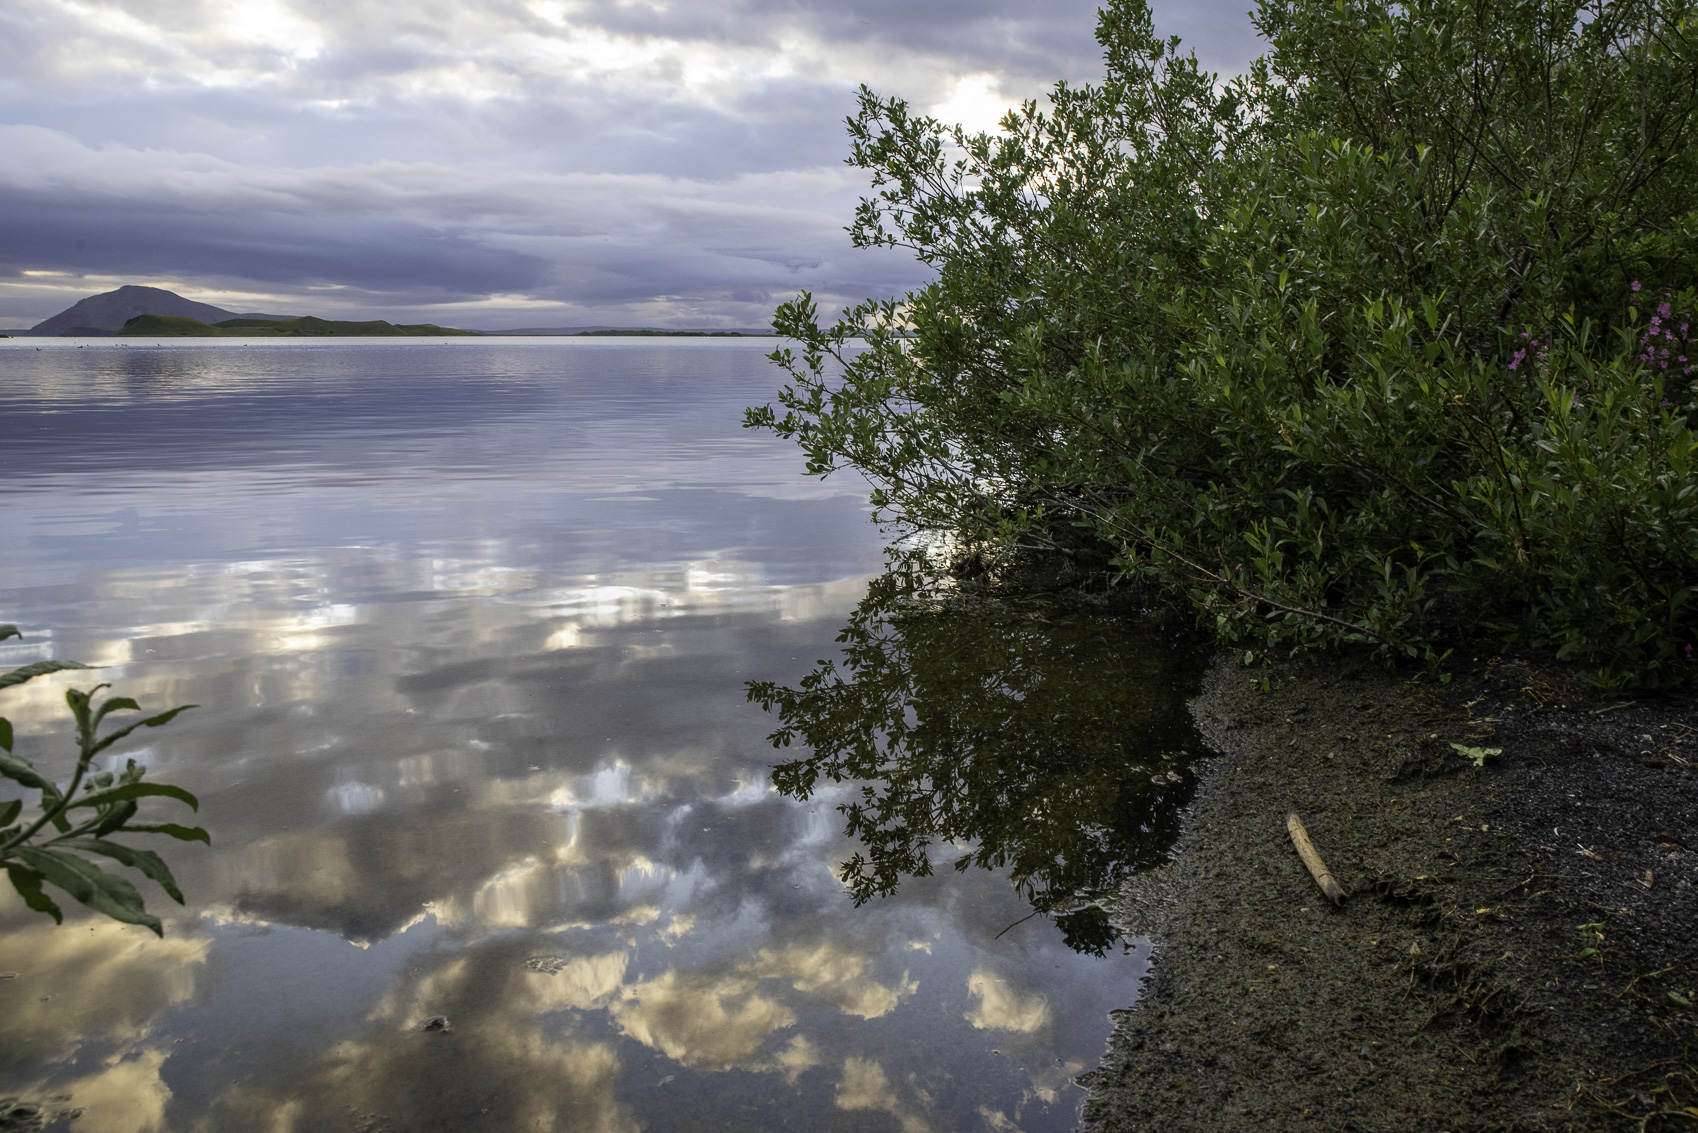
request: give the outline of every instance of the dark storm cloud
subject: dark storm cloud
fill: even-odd
[[[190,278],[258,278],[272,284],[303,288],[328,284],[392,295],[405,290],[413,303],[450,302],[494,291],[530,290],[547,281],[550,267],[537,257],[484,245],[477,237],[433,229],[419,224],[325,211],[310,217],[243,208],[235,200],[215,210],[191,209],[179,203],[73,194],[18,193],[0,189],[0,215],[28,220],[17,224],[0,222],[0,271],[22,271],[46,262],[71,272]]]
[[[117,282],[159,282],[228,305],[429,317],[441,303],[463,324],[614,322],[761,324],[778,298],[808,287],[834,303],[903,290],[923,275],[901,258],[852,251],[841,231],[861,185],[840,163],[856,83],[909,97],[920,107],[986,127],[1012,100],[1040,95],[1054,79],[1089,80],[1100,74],[1092,1],[913,0],[741,0],[680,4],[626,0],[426,0],[405,6],[362,0],[119,0],[95,14],[67,0],[0,8],[0,325],[28,323]],[[1190,36],[1209,65],[1234,68],[1255,52],[1247,21],[1236,3],[1158,7],[1158,27]]]
[[[205,287],[250,293],[259,285],[289,298],[278,303],[240,302],[238,306],[424,314],[430,304],[472,304],[493,295],[556,304],[569,321],[590,322],[597,311],[627,319],[763,325],[775,297],[805,288],[827,295],[886,294],[912,283],[916,272],[903,257],[850,249],[837,225],[852,201],[854,186],[837,170],[688,183],[651,175],[490,173],[387,163],[343,169],[257,170],[207,158],[114,149],[94,151],[40,128],[0,128],[0,147],[25,157],[29,175],[0,169],[0,280],[27,284],[43,262],[69,273],[196,279]],[[458,321],[486,327],[513,323],[493,315]]]

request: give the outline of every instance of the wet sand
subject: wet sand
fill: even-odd
[[[1091,1088],[1084,1124],[1091,1132],[1274,1129],[1421,1131],[1677,1129],[1698,1126],[1698,705],[1687,697],[1619,699],[1593,691],[1562,665],[1483,654],[1458,666],[1450,683],[1354,657],[1247,670],[1225,659],[1214,664],[1192,709],[1220,756],[1206,778],[1170,864],[1125,885],[1114,910],[1123,929],[1155,939],[1158,955],[1137,1006],[1120,1013],[1103,1067],[1081,1080]],[[1350,898],[1336,909],[1326,901],[1292,847],[1285,819],[1295,809]],[[1480,766],[1451,745],[1502,750]]]

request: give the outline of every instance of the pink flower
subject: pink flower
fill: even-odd
[[[1641,282],[1635,279],[1631,284],[1631,289],[1633,292],[1637,292],[1641,290]]]

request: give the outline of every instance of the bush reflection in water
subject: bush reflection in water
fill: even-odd
[[[774,767],[773,782],[785,795],[806,800],[827,783],[851,783],[849,800],[837,807],[862,848],[841,865],[840,876],[856,904],[895,892],[904,876],[929,876],[935,861],[1007,870],[1037,914],[1052,916],[1072,948],[1102,956],[1119,937],[1102,905],[1105,897],[1131,872],[1159,864],[1178,832],[1178,813],[1195,787],[1190,768],[1202,745],[1184,707],[1197,667],[1160,627],[1126,608],[1078,598],[1015,602],[953,595],[944,598],[911,573],[895,569],[876,581],[840,636],[842,658],[822,661],[794,687],[754,681],[748,695],[778,716],[774,747],[804,746],[810,753]]]

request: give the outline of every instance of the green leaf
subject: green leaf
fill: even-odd
[[[111,697],[101,704],[94,716],[94,722],[97,726],[107,714],[115,710],[140,710],[140,706],[133,698],[125,697]]]
[[[202,827],[190,827],[169,823],[159,823],[157,824],[133,824],[125,828],[125,833],[154,833],[163,834],[179,840],[188,841],[199,841],[211,845],[210,834]]]
[[[68,809],[107,805],[112,803],[152,796],[164,796],[178,799],[198,811],[198,800],[196,796],[184,789],[173,785],[156,783],[134,782],[87,794],[73,802]]]
[[[21,637],[22,633],[15,625],[9,624],[0,624],[0,642],[12,637]]]
[[[9,720],[0,717],[0,749],[10,752],[13,746],[13,730]]]
[[[13,670],[0,676],[0,689],[24,683],[35,677],[58,671],[86,669],[90,667],[77,662],[67,661],[50,660],[33,663]]]
[[[56,788],[51,782],[40,775],[29,761],[9,754],[0,755],[0,776],[11,779],[27,788],[57,792]]]
[[[13,822],[21,811],[23,806],[22,800],[15,800],[0,808],[0,828],[8,826]]]
[[[138,802],[130,801],[102,808],[103,815],[98,822],[88,833],[90,837],[99,838],[119,830],[138,812]]]
[[[41,875],[20,865],[8,863],[6,869],[14,887],[30,909],[51,915],[56,923],[63,923],[62,910],[41,889]]]
[[[92,747],[91,754],[97,754],[141,727],[158,727],[168,722],[182,712],[199,706],[195,705],[183,705],[166,712],[136,722],[108,734]]]
[[[109,857],[139,871],[157,883],[175,900],[181,905],[185,901],[166,863],[155,853],[93,838],[60,839],[51,845],[55,848],[73,849],[81,852],[97,854]]]
[[[83,904],[118,921],[146,926],[162,937],[163,931],[160,921],[146,912],[144,902],[133,885],[123,878],[108,874],[92,864],[71,854],[36,847],[20,847],[11,851],[20,862],[36,872],[46,881],[62,889]]]

